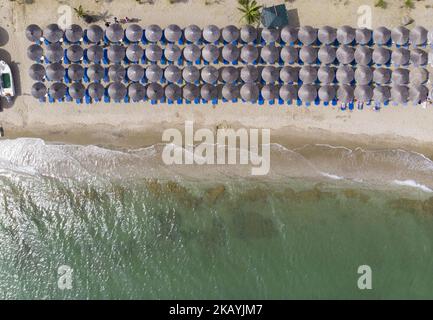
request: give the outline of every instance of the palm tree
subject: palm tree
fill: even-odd
[[[87,14],[85,10],[83,9],[82,5],[79,5],[78,8],[74,8],[74,10],[78,18],[84,18]]]
[[[262,6],[257,4],[256,0],[238,0],[239,5],[238,9],[243,15],[241,19],[242,20],[243,20],[248,24],[252,25],[253,24],[259,24],[260,20],[260,11],[262,7]]]

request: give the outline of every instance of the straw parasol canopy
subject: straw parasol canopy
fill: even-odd
[[[337,98],[340,102],[345,103],[349,103],[353,101],[354,99],[354,89],[352,86],[343,84],[344,85],[339,86],[337,90]]]
[[[429,78],[429,71],[428,73],[427,69],[421,68],[413,68],[415,69],[411,69],[409,75],[409,80],[412,85],[419,85],[423,84],[427,82]]]
[[[391,89],[391,98],[393,102],[398,103],[407,103],[407,102],[409,98],[409,90],[407,86],[397,85],[393,85]]]
[[[310,103],[314,101],[317,97],[318,93],[317,87],[315,85],[309,84],[303,84],[299,89],[298,94],[299,98],[304,102],[308,102]]]
[[[273,64],[277,62],[279,58],[279,49],[274,45],[267,45],[263,47],[261,51],[261,57],[265,62],[269,64]]]
[[[373,91],[373,99],[374,101],[379,103],[383,103],[390,100],[391,96],[391,91],[390,87],[386,86],[376,86]]]
[[[410,59],[410,52],[408,49],[402,48],[397,48],[393,50],[391,56],[391,60],[394,64],[399,65],[406,65],[409,63]]]
[[[174,84],[168,84],[164,89],[165,97],[170,100],[177,100],[181,98],[182,96],[182,89],[178,86]]]
[[[177,66],[171,65],[164,69],[164,76],[167,81],[172,83],[176,83],[182,79],[182,73],[180,69]]]
[[[372,59],[372,54],[373,50],[370,48],[363,46],[358,46],[355,51],[354,55],[355,61],[358,65],[369,65]]]
[[[77,64],[71,64],[68,69],[68,74],[69,78],[73,81],[80,81],[83,79],[84,75],[84,69],[81,65]]]
[[[372,32],[370,29],[364,28],[357,28],[355,32],[355,40],[358,44],[363,45],[368,45],[372,38]]]
[[[232,66],[227,66],[229,67],[223,67],[221,73],[221,77],[223,82],[228,83],[232,83],[236,82],[239,78],[239,73],[238,69]]]
[[[354,41],[356,36],[356,32],[355,29],[349,26],[345,25],[337,29],[337,39],[340,44],[342,44],[346,45],[350,44]]]
[[[161,28],[157,25],[154,24],[147,26],[145,30],[145,38],[150,42],[155,43],[161,40],[163,32]]]
[[[258,100],[260,91],[256,83],[246,83],[241,87],[240,92],[241,98],[246,101],[252,102],[256,102]]]
[[[299,28],[298,33],[298,38],[302,43],[304,45],[312,45],[317,39],[317,29],[314,28],[310,26],[303,26]]]
[[[373,72],[373,81],[376,83],[380,85],[388,84],[391,80],[391,75],[392,73],[390,69],[384,68],[376,68]]]
[[[342,84],[350,84],[354,79],[354,71],[352,67],[347,65],[342,65],[344,66],[340,66],[337,68],[336,75],[337,81]]]
[[[321,101],[323,101],[328,102],[333,100],[336,96],[336,87],[331,85],[324,85],[326,86],[321,86],[318,91],[318,96]]]
[[[205,27],[204,28],[202,34],[204,40],[210,43],[214,43],[220,40],[221,32],[220,30],[217,26],[213,25],[209,25]]]
[[[239,30],[236,26],[232,25],[228,25],[222,29],[222,38],[225,42],[230,43],[238,40],[240,35],[240,31]]]
[[[412,45],[422,45],[426,43],[427,41],[428,34],[428,30],[421,26],[416,26],[416,27],[411,30],[410,29],[409,39]]]
[[[52,84],[49,89],[48,92],[51,97],[56,100],[62,99],[65,95],[67,91],[67,89],[66,85],[60,82],[56,82]]]
[[[403,45],[407,44],[409,40],[409,36],[410,32],[406,27],[402,26],[399,26],[391,30],[391,38],[394,44],[395,43],[397,45]]]
[[[296,67],[284,66],[280,71],[279,76],[281,80],[285,83],[289,83],[298,82],[299,78],[299,69]]]
[[[76,62],[80,61],[83,57],[83,48],[79,45],[75,44],[68,47],[66,53],[68,59],[72,62]]]
[[[185,39],[190,42],[193,43],[197,43],[201,39],[202,33],[201,29],[196,25],[189,25],[189,26],[185,28],[184,33]]]
[[[237,46],[230,43],[223,47],[222,54],[223,59],[230,62],[234,62],[238,60],[240,55],[240,51],[238,47]]]
[[[194,85],[190,83],[187,83],[182,89],[182,94],[184,99],[192,101],[200,97],[200,91],[199,87]]]
[[[147,86],[146,94],[147,96],[150,100],[159,100],[163,98],[164,94],[164,90],[161,85],[160,85],[156,83],[152,83]]]
[[[218,91],[217,87],[213,86],[209,84],[205,84],[201,87],[200,92],[201,98],[207,101],[210,101],[218,98]]]
[[[204,46],[202,50],[202,55],[203,59],[209,63],[213,63],[213,62],[218,60],[219,58],[220,53],[218,47],[215,47],[217,46],[210,44],[208,44]]]
[[[428,62],[428,54],[426,51],[417,48],[410,51],[410,60],[413,65],[418,66],[426,65]]]
[[[145,72],[146,78],[150,81],[148,82],[155,83],[160,82],[162,78],[164,73],[164,70],[160,67],[156,65],[150,65],[146,68]]]
[[[254,83],[258,80],[259,74],[259,72],[257,68],[253,66],[246,66],[242,68],[240,72],[240,77],[243,82],[248,83]]]
[[[264,28],[261,33],[261,36],[264,41],[269,44],[272,43],[279,41],[280,37],[280,32],[278,29],[272,28]]]
[[[128,93],[128,95],[133,102],[137,102],[141,101],[145,98],[146,94],[146,89],[144,86],[137,82],[130,84],[127,89]]]
[[[412,103],[416,103],[416,104],[425,102],[427,100],[429,93],[428,88],[423,85],[413,85],[409,87],[409,99]]]
[[[292,46],[285,46],[281,48],[280,56],[282,61],[287,64],[293,64],[298,62],[299,55],[298,50],[298,49]]]
[[[335,61],[336,57],[336,49],[328,45],[325,45],[320,48],[318,52],[318,58],[322,64],[331,64]]]
[[[152,62],[158,62],[162,58],[163,52],[160,46],[159,46],[155,44],[151,44],[146,48],[145,53],[146,58]]]
[[[80,25],[75,24],[71,24],[70,26],[66,28],[65,32],[65,36],[68,41],[72,43],[78,42],[83,38],[83,34],[84,34],[83,30]]]
[[[39,99],[47,95],[47,89],[45,85],[41,82],[37,82],[33,84],[31,89],[31,93],[34,98]]]
[[[318,38],[321,43],[327,45],[333,44],[337,38],[337,32],[335,28],[329,26],[325,26],[318,29]]]
[[[257,47],[250,44],[249,44],[242,47],[240,55],[241,60],[245,62],[246,63],[252,63],[258,59],[259,55],[259,51]]]
[[[124,58],[125,58],[126,52],[125,48],[123,46],[115,44],[108,47],[107,52],[108,59],[113,63],[121,63]]]
[[[127,70],[127,75],[128,79],[134,82],[138,82],[142,80],[144,76],[145,72],[142,66],[138,65],[131,65]],[[155,67],[153,66],[149,66],[148,69],[152,67]],[[161,77],[162,75],[162,69],[161,71]]]
[[[35,24],[31,24],[27,26],[25,33],[27,39],[31,42],[36,42],[40,41],[41,37],[42,37],[43,33],[42,29],[37,25]]]
[[[63,30],[56,24],[49,24],[43,31],[43,36],[47,41],[51,43],[55,43],[59,41],[63,38]]]
[[[361,102],[369,102],[372,100],[373,96],[373,89],[371,86],[367,85],[357,85],[354,91],[354,95],[357,100]]]
[[[306,64],[315,64],[317,61],[318,53],[318,49],[310,46],[304,46],[300,49],[299,56],[300,60],[304,62]]]
[[[29,46],[27,50],[27,55],[30,60],[34,61],[38,61],[42,58],[43,54],[43,49],[40,45],[34,44],[33,44]]]
[[[126,72],[125,68],[121,65],[111,65],[108,70],[108,75],[112,82],[119,82],[124,80],[125,78]]]
[[[127,88],[120,82],[112,82],[108,87],[108,94],[113,100],[118,101],[122,100],[126,95],[127,93]]]
[[[169,24],[164,30],[164,36],[167,41],[171,43],[174,43],[181,39],[182,35],[182,30],[178,25],[174,24]]]
[[[126,56],[129,61],[134,62],[139,62],[142,57],[143,57],[144,53],[144,52],[143,48],[139,45],[134,43],[135,44],[130,44],[126,49]]]
[[[173,62],[177,61],[181,56],[182,55],[182,51],[177,45],[173,44],[169,44],[165,47],[164,51],[164,55],[167,60]]]
[[[32,80],[39,81],[43,81],[45,76],[45,69],[43,65],[39,64],[33,64],[29,69],[29,76],[30,76]]]
[[[241,40],[245,43],[252,43],[257,40],[258,36],[258,33],[256,28],[250,25],[244,25],[246,26],[242,26],[240,30],[240,36]]]
[[[97,45],[93,45],[89,47],[86,52],[87,57],[90,61],[95,62],[97,63],[101,61],[103,57],[103,49],[101,46]]]
[[[45,52],[45,56],[48,60],[48,61],[52,63],[61,61],[63,57],[63,49],[60,43],[56,42],[58,43],[53,43],[46,46]]]
[[[282,100],[287,101],[292,100],[296,100],[298,96],[298,92],[297,87],[293,85],[285,84],[286,85],[282,85],[279,90],[279,96]]]
[[[62,64],[57,62],[55,63],[49,64],[46,69],[46,75],[48,80],[51,81],[62,81],[65,74],[65,70]]]
[[[183,50],[183,55],[186,60],[191,62],[195,62],[196,60],[200,58],[201,54],[201,50],[200,49],[197,45],[193,44],[187,44]]]
[[[229,100],[236,99],[240,97],[240,88],[237,86],[233,84],[225,84],[222,89],[222,95],[225,99]]]
[[[103,37],[104,33],[103,29],[100,26],[96,25],[92,25],[88,27],[86,31],[86,35],[89,41],[93,43],[97,43],[101,41]]]
[[[111,24],[106,28],[105,33],[106,37],[110,42],[115,43],[122,41],[124,36],[124,31],[122,27],[119,23],[113,23],[115,24]]]
[[[381,65],[385,64],[389,62],[391,58],[391,52],[390,50],[383,47],[378,47],[373,50],[372,59],[375,64]]]
[[[217,82],[218,81],[219,73],[217,68],[211,66],[207,66],[202,69],[201,70],[201,76],[202,80],[206,83],[213,84]]]
[[[282,41],[285,43],[294,43],[297,41],[298,37],[298,29],[294,27],[290,26],[284,26],[281,30],[280,36]]]
[[[404,85],[409,83],[409,70],[407,69],[400,68],[393,70],[391,78],[393,85]]]
[[[336,56],[338,60],[341,64],[349,64],[353,62],[354,58],[354,49],[346,45],[343,45],[339,47],[336,52]]]
[[[125,37],[131,42],[139,42],[142,38],[143,34],[143,30],[142,27],[137,24],[129,24],[125,31]]]
[[[262,87],[261,92],[262,97],[266,100],[273,100],[278,98],[279,96],[279,87],[272,84],[266,84],[266,85]]]
[[[194,66],[188,66],[183,69],[182,74],[183,79],[188,83],[194,83],[200,80],[200,71]]]
[[[335,68],[328,66],[321,66],[318,71],[318,75],[317,76],[320,83],[325,84],[330,84],[334,82],[335,76],[336,73]]]
[[[355,71],[354,78],[355,76],[355,80],[358,85],[367,85],[371,83],[373,79],[373,72],[371,68],[367,66],[358,66]]]
[[[70,85],[68,89],[69,95],[74,99],[81,99],[84,97],[85,93],[85,88],[83,84],[76,82]]]
[[[280,76],[280,72],[279,69],[273,66],[266,66],[262,69],[261,76],[262,78],[265,82],[269,84],[274,83],[278,81]]]
[[[101,81],[103,79],[104,75],[104,69],[101,65],[97,64],[93,64],[89,66],[87,70],[87,75],[90,81],[95,82]]]
[[[315,82],[317,80],[318,70],[316,67],[310,66],[304,66],[300,69],[299,74],[299,78],[303,83],[307,84],[311,84]]]
[[[381,45],[386,45],[389,41],[391,38],[391,31],[387,28],[382,26],[377,28],[373,31],[373,39],[376,44]]]

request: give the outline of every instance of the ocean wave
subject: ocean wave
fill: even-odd
[[[419,189],[425,192],[432,193],[433,191],[433,190],[428,187],[413,180],[408,180],[402,181],[398,180],[394,180],[393,183],[398,185],[401,186],[405,186]]]

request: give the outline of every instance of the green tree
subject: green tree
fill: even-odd
[[[78,18],[84,18],[88,15],[87,14],[83,7],[81,6],[83,5],[80,5],[76,8],[74,8],[75,14],[76,14]]]
[[[259,24],[260,20],[260,11],[262,7],[262,6],[257,4],[256,0],[238,0],[238,4],[239,4],[238,10],[242,13],[242,17],[241,20],[242,20],[248,24],[252,25],[255,24]]]

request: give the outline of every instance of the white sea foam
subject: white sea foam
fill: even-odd
[[[328,173],[324,172],[321,172],[321,175],[325,177],[329,178],[333,180],[343,180],[344,178],[344,177],[333,174]]]
[[[399,180],[394,180],[393,183],[402,186],[404,186],[416,188],[422,190],[422,191],[432,193],[433,191],[433,190],[428,187],[413,180],[403,180],[405,181]]]

